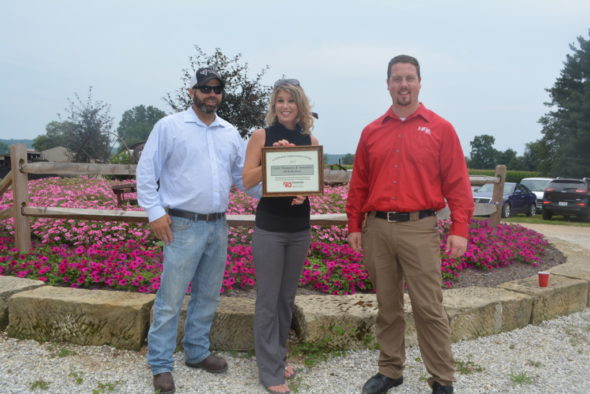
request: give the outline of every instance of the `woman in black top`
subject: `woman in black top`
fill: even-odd
[[[311,241],[309,200],[301,195],[291,197],[262,197],[258,205],[252,244],[252,250],[256,271],[257,292],[254,327],[255,349],[260,381],[269,392],[284,393],[290,392],[284,380],[295,375],[294,369],[286,363],[287,351],[286,347],[291,324],[292,310],[300,274]],[[313,127],[313,118],[309,102],[299,82],[294,79],[282,79],[275,82],[269,110],[266,117],[268,127],[257,130],[253,133],[248,144],[243,173],[243,183],[247,189],[262,181],[261,159],[263,146],[319,145],[318,139],[310,134]]]

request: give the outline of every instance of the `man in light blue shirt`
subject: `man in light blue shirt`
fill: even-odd
[[[225,214],[229,201],[229,193],[232,183],[244,190],[241,177],[245,151],[245,144],[236,128],[215,114],[222,101],[225,82],[216,71],[203,67],[193,75],[189,92],[194,104],[186,111],[167,116],[156,123],[142,152],[137,171],[138,202],[148,213],[150,227],[155,235],[164,242],[164,267],[154,306],[154,316],[148,335],[148,360],[154,376],[154,389],[162,393],[173,393],[175,388],[171,372],[174,366],[173,355],[175,349],[179,315],[188,285],[191,284],[191,296],[188,306],[183,344],[186,365],[213,373],[223,373],[228,369],[225,359],[209,353],[209,333],[219,298],[227,252],[227,226]]]

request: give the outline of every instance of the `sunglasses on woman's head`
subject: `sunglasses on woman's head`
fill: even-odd
[[[274,84],[274,88],[289,84],[292,85],[296,86],[300,86],[300,82],[296,79],[278,79]]]

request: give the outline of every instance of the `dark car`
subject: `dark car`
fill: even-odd
[[[543,200],[543,219],[550,220],[554,214],[566,216],[577,216],[586,221],[590,221],[590,178],[577,179],[565,178],[558,178],[551,181],[545,190]]]
[[[524,213],[528,216],[533,216],[536,212],[536,197],[534,193],[525,186],[523,185],[511,182],[506,182],[504,186],[503,203],[501,214],[502,218],[507,218],[517,213]],[[491,203],[494,185],[495,184],[491,184],[486,184],[476,190],[473,194],[474,202],[479,203]]]
[[[554,178],[534,177],[530,177],[532,178],[527,178],[521,179],[520,184],[524,185],[529,189],[535,194],[537,199],[536,202],[537,213],[541,213],[543,208],[542,204],[543,202],[543,197],[544,191],[548,185]]]

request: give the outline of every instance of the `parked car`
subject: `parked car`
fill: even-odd
[[[547,187],[549,183],[553,180],[553,178],[535,177],[529,178],[523,178],[520,182],[520,184],[525,186],[533,192],[536,196],[536,207],[538,213],[542,212],[543,206],[543,197],[544,191]]]
[[[507,218],[517,213],[524,213],[528,216],[533,216],[536,212],[536,195],[524,185],[511,182],[506,182],[504,186],[503,202],[501,214],[502,218]],[[494,184],[486,184],[478,188],[474,193],[474,202],[479,203],[491,203],[493,192]]]
[[[549,184],[545,190],[543,200],[543,219],[550,220],[554,214],[563,215],[566,217],[571,216],[577,216],[586,221],[590,221],[590,178],[577,179],[567,178],[556,178]]]

